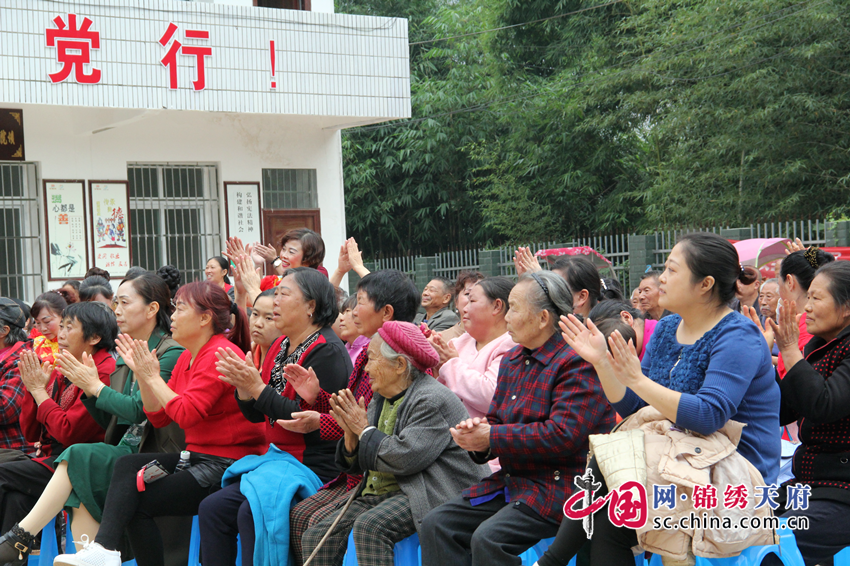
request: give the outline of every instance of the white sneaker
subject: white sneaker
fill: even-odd
[[[82,535],[81,539],[84,548],[75,554],[63,554],[56,557],[53,562],[54,566],[121,566],[121,557],[119,551],[112,550],[108,550],[98,543],[88,540],[88,535]]]

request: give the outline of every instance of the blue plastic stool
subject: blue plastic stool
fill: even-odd
[[[696,556],[696,566],[759,566],[764,558],[769,554],[775,554],[785,566],[804,566],[804,562],[794,539],[793,531],[787,528],[787,519],[779,518],[780,524],[778,545],[756,546],[750,547],[741,552],[740,555],[734,557],[709,559]],[[662,566],[660,555],[653,555],[650,561],[650,566]]]
[[[421,550],[418,536],[416,533],[397,543],[394,548],[394,566],[416,566],[421,564]],[[355,545],[352,531],[349,535],[348,540],[348,546],[343,561],[343,566],[357,566]]]
[[[200,554],[200,543],[199,520],[197,514],[193,518],[190,539],[190,543],[188,557],[188,566],[200,566],[199,558]],[[237,534],[237,548],[236,565],[240,566],[242,561],[241,539]]]

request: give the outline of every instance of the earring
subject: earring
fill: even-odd
[[[312,313],[308,313],[308,317],[312,318],[313,314]]]

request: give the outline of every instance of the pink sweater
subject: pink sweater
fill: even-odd
[[[479,351],[476,346],[476,342],[467,332],[449,342],[458,350],[459,357],[451,359],[440,368],[438,379],[459,397],[471,417],[486,417],[489,410],[496,387],[498,373],[503,354],[517,346],[508,333],[504,334],[487,344]],[[498,470],[498,460],[492,460],[491,469]]]

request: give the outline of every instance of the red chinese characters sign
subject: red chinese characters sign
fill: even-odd
[[[177,70],[177,54],[195,57],[196,78],[193,82],[193,89],[198,92],[206,87],[205,64],[204,56],[212,56],[212,47],[207,47],[183,45],[178,39],[174,39],[174,35],[178,30],[178,26],[170,22],[165,32],[158,42],[164,47],[171,43],[161,62],[169,71],[169,89],[178,89]],[[209,40],[209,32],[202,30],[192,30],[186,29],[184,35],[185,39],[196,39]]]
[[[92,64],[92,50],[99,50],[101,41],[100,32],[93,29],[94,22],[88,17],[83,17],[80,22],[77,15],[68,13],[66,17],[67,23],[61,15],[53,19],[54,28],[49,26],[45,31],[47,47],[55,48],[56,61],[61,67],[57,72],[47,74],[53,84],[62,83],[71,79],[80,84],[99,84],[102,78],[102,71]],[[212,57],[213,52],[211,47],[202,45],[186,45],[177,37],[179,28],[175,23],[169,23],[165,31],[158,41],[166,51],[160,62],[168,71],[167,83],[170,90],[178,90],[178,55],[193,58],[196,76],[191,85],[196,92],[206,88],[206,57]],[[183,41],[196,40],[208,41],[210,37],[209,31],[197,29],[186,29],[183,33]]]
[[[58,72],[48,75],[53,83],[62,82],[69,78],[73,70],[76,82],[83,84],[96,84],[100,82],[102,74],[100,69],[93,68],[87,74],[84,65],[91,64],[91,49],[100,49],[100,33],[90,29],[93,23],[90,18],[84,17],[79,28],[76,14],[67,14],[68,24],[63,20],[61,16],[57,16],[53,21],[57,29],[46,29],[47,47],[56,47],[56,60],[63,66]]]

